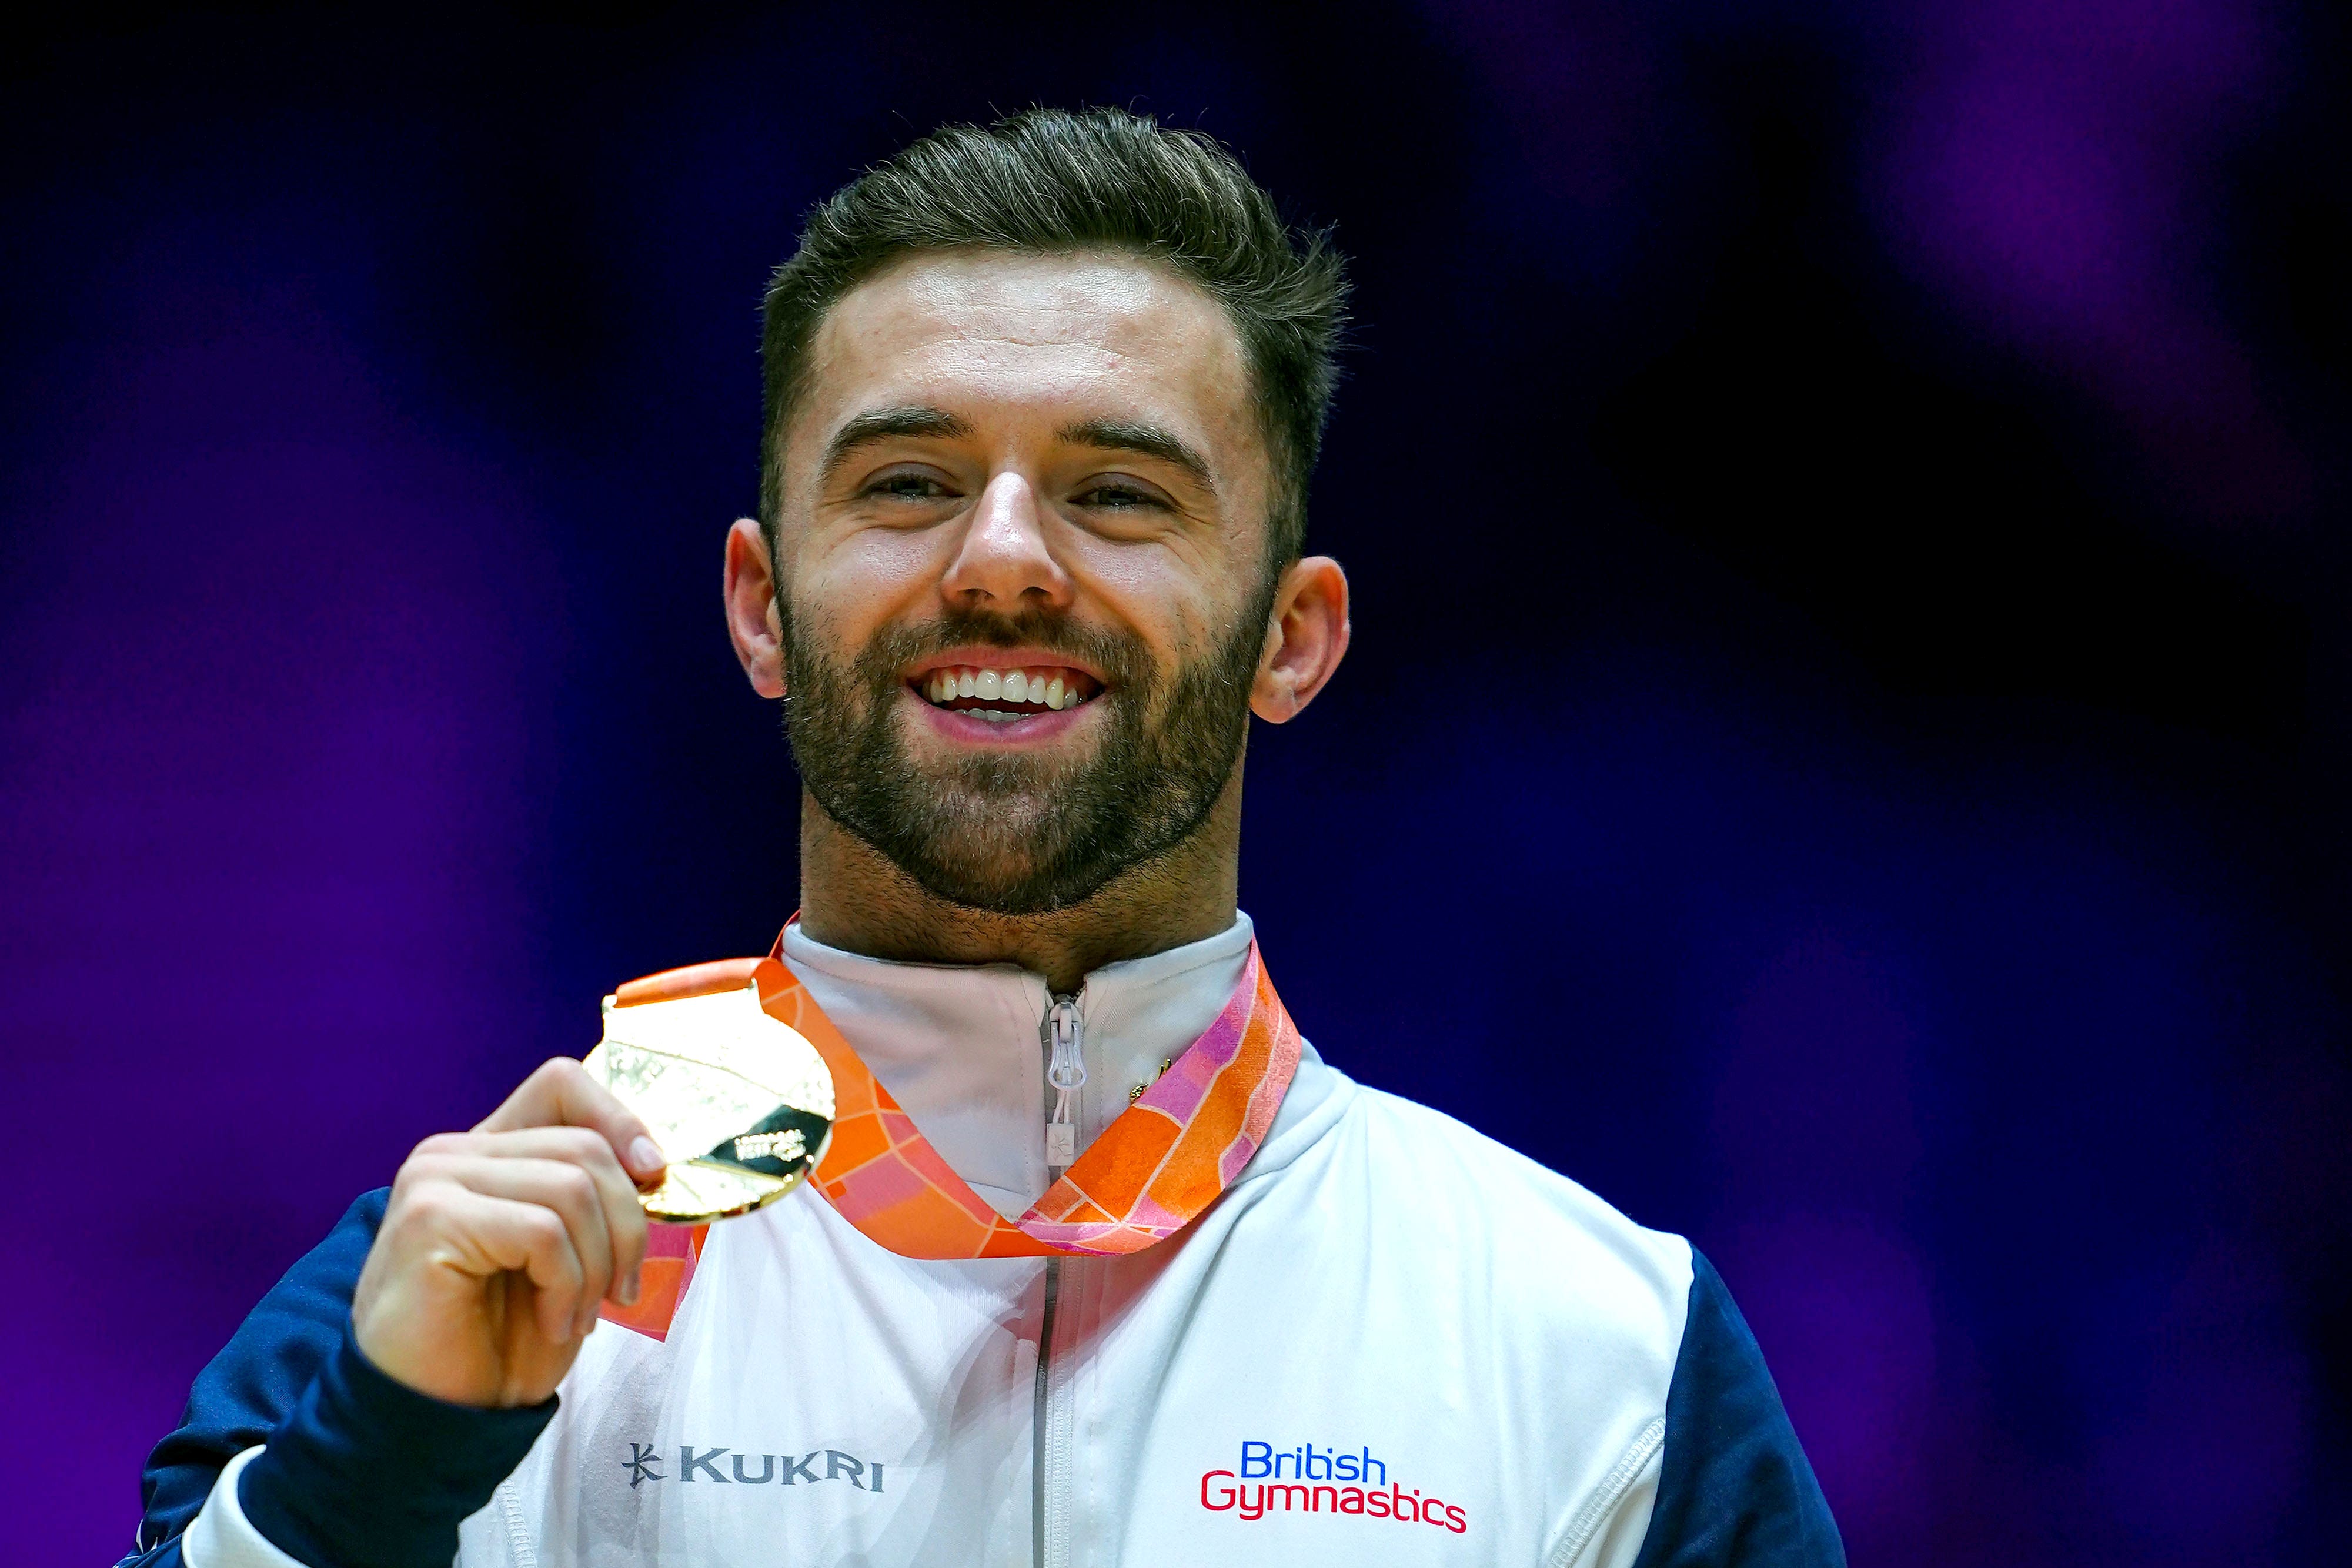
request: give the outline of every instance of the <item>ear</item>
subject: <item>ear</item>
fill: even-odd
[[[780,615],[772,559],[764,534],[756,520],[739,517],[729,529],[725,549],[724,603],[730,640],[753,689],[762,697],[775,699],[784,695],[785,685]]]
[[[1349,643],[1349,590],[1344,572],[1335,559],[1320,556],[1305,558],[1286,568],[1278,582],[1266,637],[1251,695],[1251,711],[1268,723],[1285,723],[1306,706],[1336,672]]]

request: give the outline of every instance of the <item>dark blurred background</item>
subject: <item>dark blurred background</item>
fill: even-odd
[[[13,1563],[106,1564],[129,1548],[142,1456],[252,1301],[421,1134],[478,1118],[538,1059],[593,1042],[597,996],[628,975],[762,946],[794,902],[793,783],[774,720],[733,668],[717,603],[722,528],[754,499],[756,298],[811,202],[932,124],[1037,102],[1128,104],[1228,139],[1297,217],[1333,224],[1355,263],[1360,322],[1314,499],[1314,542],[1347,562],[1360,595],[1349,665],[1304,722],[1255,738],[1243,892],[1296,1015],[1346,1071],[1449,1110],[1708,1251],[1748,1312],[1859,1564],[2315,1563],[2336,1554],[2352,1467],[2352,1073],[2347,1066],[2352,651],[2345,617],[2352,214],[2341,19],[2259,0],[1381,5],[646,8],[591,23],[559,6],[338,17],[299,6],[19,19],[0,51],[0,929],[15,1273],[0,1361],[0,1501]]]

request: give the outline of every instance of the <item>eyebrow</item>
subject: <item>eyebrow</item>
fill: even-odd
[[[1206,460],[1184,441],[1161,427],[1143,423],[1111,419],[1090,419],[1066,425],[1056,432],[1057,438],[1065,443],[1114,452],[1129,452],[1154,457],[1185,470],[1196,481],[1213,495],[1217,490]]]
[[[887,439],[909,437],[952,439],[971,434],[970,423],[954,414],[933,406],[902,405],[865,412],[850,419],[828,442],[820,468],[821,481],[829,481],[842,465],[859,449]]]
[[[849,419],[827,444],[820,467],[821,480],[829,482],[852,455],[866,446],[894,438],[958,439],[971,434],[970,423],[946,410],[926,405],[902,405],[865,412]],[[1058,441],[1104,451],[1135,453],[1177,465],[1213,494],[1217,490],[1207,462],[1195,449],[1165,428],[1141,422],[1113,419],[1087,419],[1064,425],[1055,433]]]

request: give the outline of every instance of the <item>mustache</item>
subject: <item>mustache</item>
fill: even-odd
[[[1077,622],[1065,613],[1028,609],[1010,614],[981,610],[951,610],[933,620],[917,624],[890,626],[876,633],[857,658],[861,674],[880,691],[896,684],[898,671],[912,663],[952,648],[976,644],[1002,648],[1025,647],[1064,656],[1103,673],[1110,684],[1129,686],[1148,685],[1150,668],[1150,655],[1139,636]]]

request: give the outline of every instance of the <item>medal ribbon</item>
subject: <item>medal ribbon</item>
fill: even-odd
[[[1129,1254],[1163,1240],[1196,1218],[1235,1179],[1266,1135],[1299,1061],[1302,1040],[1269,980],[1254,940],[1237,988],[1209,1028],[1112,1123],[1018,1220],[1006,1220],[950,1168],[783,962],[782,936],[768,957],[699,965],[630,982],[615,994],[622,1006],[730,989],[756,978],[763,1010],[807,1038],[832,1071],[836,1103],[832,1142],[810,1181],[844,1218],[878,1244],[905,1257],[929,1260]]]

